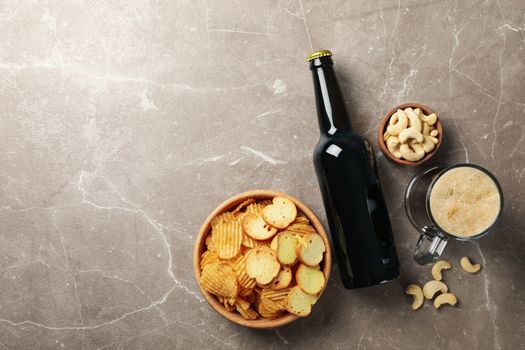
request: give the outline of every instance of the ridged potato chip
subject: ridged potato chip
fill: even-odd
[[[277,304],[280,306],[283,311],[286,307],[286,300],[291,288],[285,288],[287,289],[276,290],[272,290],[266,289],[261,292],[261,300],[266,299],[264,300],[269,300]]]
[[[250,214],[245,211],[243,212],[238,212],[234,214],[235,220],[241,224],[242,225],[243,220],[246,215],[248,215]]]
[[[219,215],[212,219],[211,224],[213,230],[218,224],[219,224],[222,222],[235,221],[235,219],[234,215],[230,212],[226,212],[220,215]]]
[[[302,236],[313,233],[317,233],[317,232],[314,227],[308,224],[300,223],[292,223],[291,225],[286,228],[286,231],[293,233],[297,235]]]
[[[258,203],[263,207],[267,206],[268,205],[272,204],[272,200],[269,199],[263,200]]]
[[[234,302],[235,304],[235,299],[222,297],[223,296],[217,296],[218,301],[225,307],[225,309],[229,311],[229,312],[233,312],[235,309]]]
[[[210,263],[215,263],[219,262],[219,257],[215,252],[211,250],[207,250],[201,255],[201,259],[200,264],[201,270],[204,269],[205,266]]]
[[[251,198],[248,199],[244,201],[236,207],[236,208],[230,213],[235,214],[240,211],[245,207],[251,204],[255,203],[255,199]]]
[[[296,224],[300,224],[309,225],[310,223],[307,217],[302,214],[298,214],[295,219],[290,225],[290,226]]]
[[[238,306],[244,310],[248,309],[250,307],[250,303],[244,299],[237,297],[234,302],[235,305]]]
[[[213,230],[212,236],[213,244],[218,255],[222,259],[230,259],[237,256],[239,253],[243,235],[242,230],[242,226],[236,221],[226,221],[218,224]]]
[[[247,274],[245,262],[246,262],[246,255],[239,255],[233,263],[233,267],[237,276],[237,279],[240,286],[246,289],[252,289],[256,286],[256,282],[254,278],[252,278]]]
[[[206,265],[201,274],[200,283],[203,289],[217,296],[222,296],[228,298],[234,298],[238,295],[239,286],[237,281],[237,277],[233,268],[229,263],[221,262],[211,263]]]
[[[272,310],[268,309],[268,305],[262,302],[261,302],[258,307],[258,311],[260,315],[266,319],[274,319],[278,318],[282,316],[283,312],[278,310]]]
[[[265,308],[269,311],[272,312],[278,312],[284,310],[282,303],[275,302],[269,299],[262,297],[261,298],[261,303],[259,307],[263,306]]]
[[[208,250],[213,251],[215,251],[215,248],[212,237],[212,234],[209,234],[206,239],[205,242],[206,245]]]
[[[260,216],[262,215],[262,211],[264,207],[264,206],[259,203],[255,203],[250,205],[249,205],[246,210],[247,215],[248,214],[251,214],[256,216]]]
[[[252,295],[253,293],[253,288],[246,288],[241,286],[240,291],[239,289],[238,296],[241,297],[248,297]]]
[[[266,245],[266,246],[270,245],[271,240],[258,240],[254,239],[247,235],[248,234],[243,233],[242,242],[241,244],[246,247],[250,248],[254,248],[259,246],[263,246]]]
[[[258,318],[259,314],[254,310],[250,308],[244,309],[243,309],[236,305],[236,308],[240,315],[244,318],[248,320],[254,320]]]

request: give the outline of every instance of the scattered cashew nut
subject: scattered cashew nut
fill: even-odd
[[[400,144],[399,140],[397,136],[390,136],[386,141],[386,145],[389,152],[397,158],[401,158],[400,145]]]
[[[464,271],[471,273],[475,273],[479,271],[481,269],[481,265],[479,264],[472,264],[469,259],[468,257],[463,257],[460,262],[461,265]]]
[[[434,308],[439,309],[443,304],[456,305],[457,301],[457,297],[454,294],[450,293],[443,293],[445,294],[440,294],[434,301]]]
[[[432,299],[437,292],[446,293],[448,292],[448,288],[447,285],[440,281],[434,280],[427,282],[423,287],[423,293],[426,299]]]
[[[437,137],[439,133],[438,130],[432,130],[429,135],[433,137]]]
[[[442,275],[441,271],[444,270],[448,270],[452,268],[451,264],[448,261],[444,260],[439,260],[433,265],[432,270],[432,275],[435,281],[441,281],[442,279]]]
[[[411,143],[410,145],[406,144],[401,144],[399,149],[402,157],[407,160],[410,161],[418,161],[422,159],[425,155],[425,153],[424,149],[422,145],[418,143]]]
[[[408,124],[408,118],[406,114],[400,109],[396,112],[397,118],[398,119],[396,123],[387,127],[387,132],[391,135],[395,136],[399,135],[400,132],[407,128]]]
[[[427,116],[426,116],[423,114],[420,115],[423,122],[425,122],[430,125],[434,125],[436,123],[437,119],[437,117],[435,113],[433,113]]]
[[[409,124],[410,128],[416,129],[417,131],[421,132],[422,128],[422,123],[420,119],[417,114],[416,114],[412,108],[407,108],[406,107],[405,112],[409,120]]]
[[[430,136],[424,135],[423,138],[424,136],[423,148],[425,153],[429,153],[433,151],[435,147],[436,144],[435,144]]]
[[[415,284],[410,284],[405,288],[405,293],[409,295],[412,295],[413,297],[412,309],[415,310],[419,309],[423,304],[424,300],[424,296],[421,287]]]
[[[399,133],[399,141],[402,143],[406,143],[408,139],[413,139],[420,143],[424,142],[423,134],[422,136],[421,132],[416,129],[412,128],[408,128],[403,130]]]

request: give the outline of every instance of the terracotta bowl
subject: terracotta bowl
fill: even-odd
[[[424,105],[416,103],[406,103],[395,107],[386,114],[380,124],[378,128],[378,143],[381,150],[384,156],[392,162],[396,164],[408,166],[416,166],[421,164],[429,160],[437,151],[441,145],[443,138],[443,131],[442,126],[439,115],[435,126],[439,133],[438,136],[438,142],[435,147],[433,151],[425,155],[425,157],[420,160],[415,162],[409,161],[403,159],[399,159],[392,155],[388,149],[384,140],[383,141],[383,136],[389,123],[390,118],[398,109],[402,109],[410,107],[414,109],[419,108],[427,115],[434,113],[430,108]]]
[[[218,206],[208,217],[203,224],[196,239],[193,261],[195,277],[198,282],[200,281],[200,257],[206,248],[205,240],[211,229],[211,220],[217,215],[233,209],[240,203],[249,198],[254,198],[258,200],[271,199],[276,196],[280,196],[285,197],[293,201],[298,209],[308,218],[311,224],[322,237],[327,248],[321,265],[327,283],[330,275],[331,263],[331,249],[329,240],[326,232],[316,215],[303,203],[299,200],[286,194],[269,190],[255,190],[242,193],[228,199]],[[250,320],[244,319],[241,315],[227,311],[218,301],[215,297],[203,289],[199,282],[199,287],[202,294],[212,308],[225,318],[234,323],[251,328],[268,329],[279,327],[290,323],[300,318],[292,314],[286,313],[279,318],[271,320],[264,319]],[[323,294],[324,288],[319,294]],[[316,304],[313,308],[315,311]]]

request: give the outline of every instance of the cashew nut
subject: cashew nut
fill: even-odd
[[[432,275],[434,279],[434,280],[441,281],[442,279],[442,275],[441,271],[444,270],[448,270],[452,268],[451,264],[447,261],[443,260],[440,260],[433,265],[432,270]]]
[[[422,124],[420,119],[417,114],[416,114],[412,108],[406,108],[404,111],[406,114],[409,120],[409,124],[410,128],[413,128],[420,132],[421,132],[422,128]]]
[[[434,300],[434,306],[437,310],[438,309],[444,304],[455,305],[457,302],[457,298],[454,294],[450,293],[445,293],[440,295]]]
[[[422,133],[423,135],[427,135],[427,137],[430,133],[430,127],[427,123],[423,123],[422,129]]]
[[[423,135],[424,138],[423,147],[425,153],[429,153],[433,151],[435,147],[435,143],[433,141],[430,136]]]
[[[439,130],[432,130],[429,135],[433,137],[437,137],[439,132],[437,131]]]
[[[440,281],[434,280],[433,280],[426,283],[423,288],[423,293],[426,299],[432,299],[437,292],[439,291],[442,293],[447,293],[448,289],[447,285]]]
[[[434,144],[438,144],[439,140],[435,137],[430,136],[430,138]]]
[[[412,309],[415,310],[419,309],[423,304],[424,300],[424,296],[421,287],[415,284],[410,284],[405,288],[405,293],[409,295],[412,295],[413,297]]]
[[[402,144],[399,149],[402,157],[407,160],[410,161],[418,161],[422,159],[425,155],[425,153],[424,149],[422,145],[418,143],[411,143],[410,145],[406,144]]]
[[[385,132],[383,135],[383,140],[385,141],[389,140],[387,139],[392,135],[388,134],[388,132]]]
[[[397,136],[390,136],[386,141],[386,145],[389,152],[397,158],[401,158],[402,155],[401,154],[399,148],[400,148],[400,144],[399,140]]]
[[[403,130],[399,133],[399,141],[402,143],[406,143],[408,139],[414,139],[418,142],[421,143],[424,141],[423,136],[419,130],[412,128],[408,128]]]
[[[437,117],[435,113],[433,113],[427,116],[426,116],[423,114],[420,115],[422,121],[428,123],[429,125],[433,125],[436,123],[437,119]]]
[[[398,119],[397,112],[395,112],[391,117],[389,123],[389,125],[393,125],[397,123]]]
[[[392,124],[387,127],[387,131],[390,135],[397,136],[403,130],[407,128],[408,124],[408,118],[405,113],[401,110],[399,109],[396,113],[397,119],[396,123]]]
[[[467,272],[471,273],[475,273],[479,271],[481,267],[481,265],[479,264],[472,264],[469,259],[468,257],[463,257],[460,262],[461,265],[463,269]]]

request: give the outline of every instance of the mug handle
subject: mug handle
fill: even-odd
[[[447,238],[441,236],[435,228],[427,226],[425,226],[421,229],[421,233],[414,252],[413,257],[418,264],[423,265],[433,263],[438,260],[442,253],[447,243]]]

